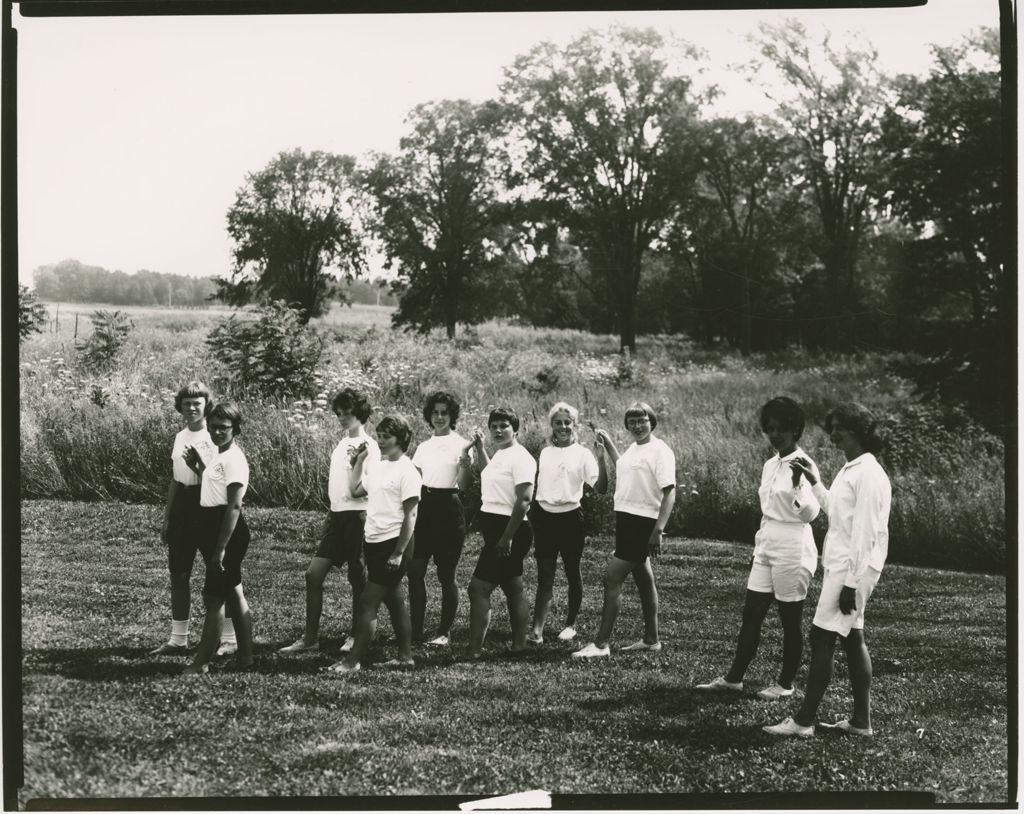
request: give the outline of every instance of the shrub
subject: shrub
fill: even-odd
[[[18,292],[19,326],[19,335],[22,341],[34,333],[43,333],[47,319],[47,312],[45,306],[38,302],[35,294],[24,285],[19,285]]]
[[[103,372],[113,368],[115,360],[125,344],[134,324],[125,312],[116,311],[96,310],[90,317],[94,329],[88,339],[76,341],[76,348],[80,353],[81,364],[88,370],[94,372]]]
[[[209,332],[206,343],[212,352],[216,363],[228,372],[221,381],[220,390],[238,396],[273,397],[279,398],[308,394],[313,384],[313,375],[321,356],[323,343],[303,321],[303,311],[278,300],[256,309],[257,319],[242,321],[235,315],[221,321]]]

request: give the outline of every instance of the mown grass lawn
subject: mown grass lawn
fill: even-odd
[[[474,664],[459,661],[469,603],[463,600],[452,653],[419,648],[414,671],[395,673],[373,668],[348,678],[328,678],[319,669],[334,660],[348,617],[348,585],[340,571],[330,575],[323,630],[328,653],[288,658],[274,654],[301,630],[304,595],[303,572],[315,545],[321,515],[280,509],[246,510],[254,538],[244,574],[258,641],[256,673],[183,679],[178,675],[185,659],[151,659],[145,653],[168,633],[168,591],[157,506],[31,501],[22,504],[22,576],[25,781],[21,800],[78,797],[369,795],[490,795],[542,788],[557,794],[603,794],[804,791],[926,791],[943,803],[1007,801],[1006,585],[1005,578],[889,565],[869,607],[868,636],[874,662],[874,739],[820,735],[810,742],[777,742],[759,731],[794,707],[761,701],[752,693],[773,680],[781,641],[772,616],[742,697],[708,697],[690,688],[723,672],[732,653],[750,551],[735,544],[671,539],[657,566],[664,651],[655,657],[618,654],[595,664],[569,660],[573,645],[552,641],[525,658],[503,657],[509,631],[503,599],[496,602],[487,658]],[[595,631],[600,607],[600,575],[611,541],[593,539],[584,561],[583,642]],[[846,671],[840,655],[832,688],[821,707],[822,718],[845,717],[850,706]],[[640,636],[641,624],[635,589],[628,584],[614,642],[622,645]],[[473,534],[460,567],[460,585],[466,585],[481,541]],[[194,574],[193,641],[199,636],[201,564]],[[428,631],[437,618],[436,583],[429,583]],[[556,581],[556,614],[564,610],[564,577]],[[373,655],[388,659],[394,646],[385,639]],[[526,579],[532,595],[535,565],[528,558]],[[391,635],[385,620],[378,635]]]

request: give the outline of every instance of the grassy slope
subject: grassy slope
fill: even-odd
[[[739,545],[672,539],[657,566],[666,650],[659,656],[616,656],[598,663],[576,663],[567,657],[573,646],[555,641],[520,661],[498,656],[509,633],[503,599],[496,602],[487,660],[473,664],[457,662],[454,654],[418,651],[415,671],[395,674],[373,669],[347,679],[329,679],[317,670],[334,659],[324,654],[285,659],[272,654],[301,630],[304,568],[312,551],[320,514],[280,510],[247,510],[254,537],[245,574],[259,642],[256,674],[183,680],[177,675],[184,659],[148,659],[144,653],[167,633],[168,607],[164,555],[157,539],[159,507],[38,501],[23,503],[23,627],[26,800],[37,797],[213,795],[498,794],[538,787],[561,793],[931,790],[945,803],[1005,800],[1007,794],[1005,580],[999,577],[893,566],[887,568],[869,610],[869,636],[876,676],[873,693],[876,737],[868,742],[824,735],[811,742],[775,742],[758,729],[791,710],[792,704],[773,706],[752,696],[722,698],[702,696],[690,687],[725,670],[735,639],[750,550]],[[584,638],[595,631],[600,604],[600,574],[610,541],[592,540],[584,561],[585,595],[581,621]],[[348,586],[336,571],[328,580],[324,643],[335,649],[348,618]],[[773,614],[747,681],[753,691],[772,681],[781,643]],[[621,645],[639,636],[641,626],[635,589],[628,585],[614,642]],[[842,657],[821,717],[846,716],[850,699]],[[460,567],[460,586],[467,583],[480,542],[473,534]],[[465,642],[468,605],[464,600],[455,632],[457,646]],[[428,630],[437,613],[436,583],[429,583]],[[564,610],[564,577],[556,581],[556,606]],[[526,581],[532,594],[535,566],[527,559]],[[391,657],[392,645],[384,644],[376,657]]]

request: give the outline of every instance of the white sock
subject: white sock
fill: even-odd
[[[183,620],[172,620],[171,636],[168,643],[178,646],[187,646],[188,642],[188,635],[189,619]]]
[[[228,643],[237,644],[237,641],[232,618],[225,617],[221,627],[221,643]]]

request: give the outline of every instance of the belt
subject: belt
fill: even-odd
[[[201,486],[201,484],[197,484],[191,485],[183,484],[180,482],[176,482],[179,488],[188,490],[195,489],[199,489]]]
[[[423,493],[428,494],[456,494],[460,491],[456,488],[440,488],[425,486],[422,486]]]

